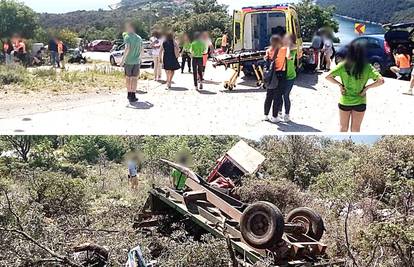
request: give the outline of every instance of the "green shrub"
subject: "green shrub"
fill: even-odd
[[[34,177],[32,182],[28,188],[32,201],[41,204],[46,215],[47,216],[71,215],[78,214],[87,209],[88,205],[88,195],[86,185],[82,179],[76,178],[68,178],[58,173],[48,172],[41,172]]]
[[[242,201],[249,203],[253,203],[259,201],[265,201],[270,202],[276,205],[282,212],[286,213],[292,209],[304,205],[304,197],[299,188],[296,184],[287,180],[259,180],[255,178],[246,181],[242,187],[237,188],[236,192],[240,196]]]
[[[106,156],[108,160],[112,161],[121,162],[127,150],[126,149],[125,141],[121,137],[109,136],[74,136],[69,139],[67,143],[64,147],[64,154],[66,158],[72,162],[80,162],[85,161],[89,163],[96,163],[103,151]]]
[[[0,85],[3,85],[16,84],[24,81],[28,74],[26,70],[22,67],[18,66],[12,66],[14,67],[9,66],[5,67],[6,66],[0,66]]]

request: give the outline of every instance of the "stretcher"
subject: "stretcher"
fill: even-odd
[[[263,60],[266,54],[266,51],[252,51],[248,52],[242,52],[230,54],[222,55],[218,56],[213,59],[213,67],[223,66],[227,69],[228,68],[232,68],[234,72],[231,76],[230,79],[224,82],[224,88],[231,91],[236,87],[238,78],[240,77],[240,73],[247,67],[251,67],[255,76],[256,80],[256,84],[259,88],[264,85],[264,74],[263,68],[259,62]]]

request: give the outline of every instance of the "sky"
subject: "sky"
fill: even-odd
[[[78,10],[94,10],[102,8],[103,9],[108,9],[108,5],[113,4],[119,2],[116,0],[65,0],[57,2],[56,0],[21,0],[26,4],[38,12],[59,13],[63,13]],[[218,0],[219,3],[225,4],[230,6],[230,10],[239,9],[244,6],[274,4],[280,2],[286,2],[282,0],[244,0],[240,1],[234,0]],[[291,0],[287,2],[294,2],[296,0]]]

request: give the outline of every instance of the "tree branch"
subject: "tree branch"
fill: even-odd
[[[53,257],[57,259],[63,263],[67,264],[72,267],[83,267],[75,262],[74,262],[69,259],[65,256],[60,255],[38,241],[25,232],[17,229],[12,229],[0,228],[0,231],[7,232],[9,232],[17,234],[23,237],[27,240],[31,242],[48,253]]]

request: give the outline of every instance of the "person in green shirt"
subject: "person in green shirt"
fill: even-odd
[[[340,132],[348,132],[350,128],[351,132],[360,132],[361,126],[365,113],[367,105],[367,98],[366,94],[369,89],[377,87],[384,84],[384,80],[378,71],[375,70],[372,65],[367,62],[366,49],[361,43],[356,42],[352,42],[349,47],[347,55],[345,60],[334,68],[326,79],[331,82],[339,86],[342,95],[339,102],[340,118]],[[374,80],[374,83],[368,84],[368,80]],[[336,80],[336,77],[340,77],[340,81]]]
[[[128,94],[128,100],[131,102],[137,102],[136,94],[138,83],[138,79],[140,72],[140,63],[141,51],[143,46],[141,37],[135,33],[135,28],[131,22],[127,22],[125,25],[125,33],[123,34],[125,46],[125,49],[121,64],[125,69],[126,83]]]
[[[184,34],[183,39],[183,44],[181,53],[182,59],[181,70],[183,74],[186,62],[188,65],[188,72],[191,73],[191,41],[188,34]]]
[[[297,51],[296,42],[296,38],[292,35],[284,35],[283,44],[284,46],[289,48],[286,61],[286,80],[284,85],[283,94],[283,102],[285,107],[285,111],[284,122],[291,122],[290,116],[291,104],[290,95],[295,82],[297,76],[296,69]],[[281,114],[283,110],[279,110]],[[280,108],[284,107],[282,105]]]
[[[204,41],[202,39],[201,33],[197,32],[194,35],[194,40],[191,44],[190,50],[192,58],[193,73],[194,81],[194,85],[196,90],[202,90],[203,88],[203,83],[202,85],[203,77],[203,69],[204,71],[203,59],[204,53],[206,49],[206,45]],[[199,88],[198,86],[199,83]]]

